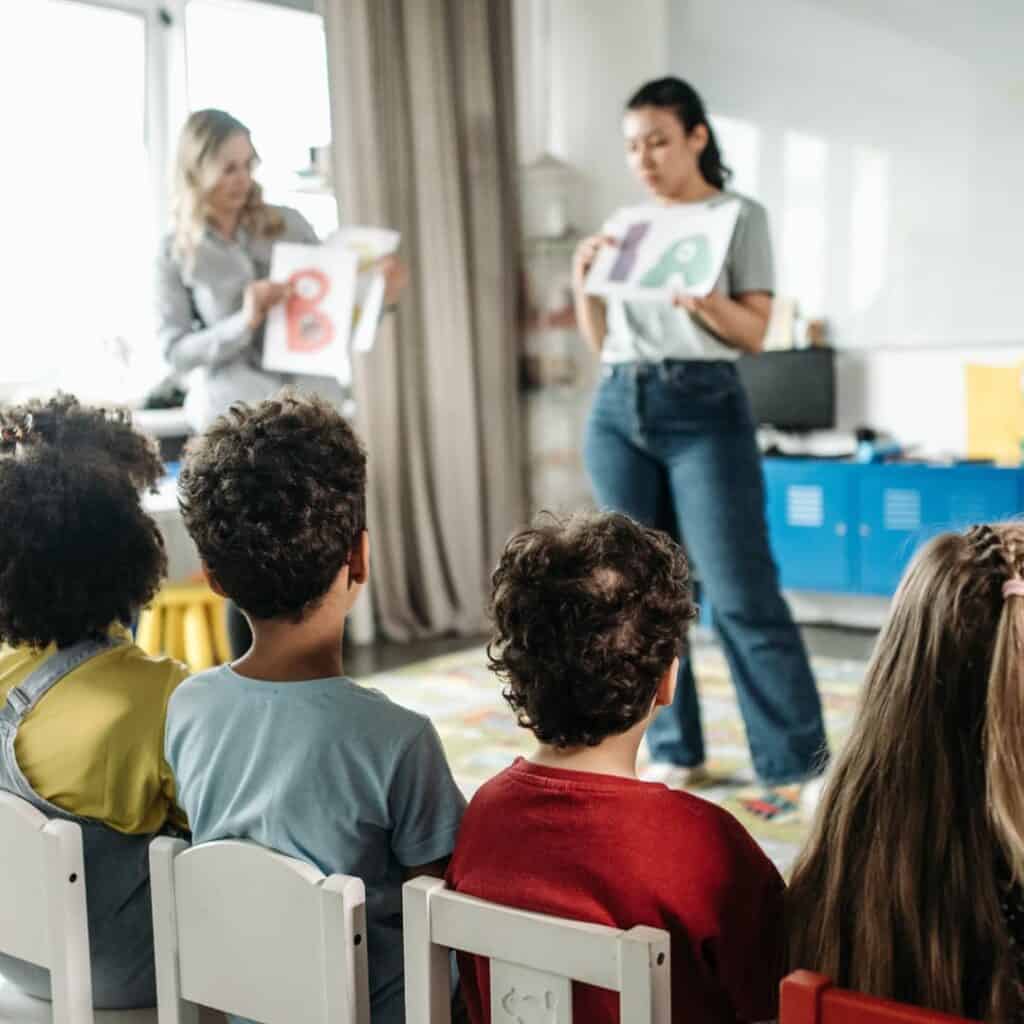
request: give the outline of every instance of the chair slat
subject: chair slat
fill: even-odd
[[[161,838],[150,846],[158,963],[157,979],[161,1024],[182,1024],[182,1007],[197,1004],[273,1024],[369,1024],[369,1002],[366,961],[365,892],[361,879],[338,875],[327,877],[309,864],[245,841],[225,840],[189,848]]]
[[[449,949],[486,957],[491,961],[491,1017],[496,1023],[538,1019],[555,1024],[571,1024],[571,981],[583,982],[620,993],[621,1017],[632,1024],[669,1024],[671,1017],[670,942],[666,931],[640,926],[627,931],[589,923],[567,920],[502,906],[447,890],[442,880],[421,877],[405,884],[403,892],[406,974],[407,1024],[450,1024],[447,955]]]
[[[0,951],[50,970],[53,1024],[92,1024],[93,1016],[84,863],[81,830],[76,823],[62,819],[51,820],[27,802],[7,792],[0,793],[0,844],[4,857],[4,870],[0,874]]]

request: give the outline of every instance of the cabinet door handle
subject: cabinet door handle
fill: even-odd
[[[871,531],[869,524],[862,523],[859,527],[859,532],[860,536],[865,538],[869,536]]]
[[[836,535],[841,537],[846,536],[848,530],[847,523],[841,522],[836,524],[835,529]]]

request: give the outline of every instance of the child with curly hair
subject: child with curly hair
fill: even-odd
[[[491,664],[521,725],[533,732],[539,747],[480,788],[466,812],[446,880],[458,892],[527,910],[621,928],[645,925],[666,929],[671,937],[672,1020],[703,1024],[766,1020],[776,1016],[781,960],[783,883],[774,867],[742,827],[726,811],[693,795],[637,779],[636,756],[645,731],[659,708],[671,705],[684,626],[694,615],[684,554],[668,537],[615,512],[543,522],[514,536],[493,575]],[[491,1021],[487,959],[462,956],[460,966],[470,1018],[474,1024]],[[573,984],[573,1019],[602,1024],[619,1021],[618,996],[603,989]]]
[[[365,882],[371,1010],[374,1024],[404,1024],[401,887],[404,880],[422,874],[443,874],[465,806],[431,721],[344,677],[342,639],[346,618],[368,579],[369,544],[364,522],[366,470],[364,450],[343,417],[322,399],[287,395],[252,406],[238,403],[189,449],[180,478],[180,500],[186,525],[196,543],[212,586],[236,602],[251,622],[254,642],[238,661],[199,674],[177,690],[169,706],[165,748],[197,843],[228,837],[248,839],[332,872],[356,875]]]
[[[169,695],[187,674],[184,667],[166,658],[151,658],[133,643],[127,627],[154,595],[166,570],[164,546],[155,524],[141,506],[140,491],[156,482],[163,470],[154,444],[133,429],[126,413],[82,406],[71,395],[0,410],[0,732],[0,788],[25,800],[50,817],[73,820],[82,827],[94,1005],[99,1008],[154,1006],[155,990],[147,845],[155,834],[186,824],[176,805],[173,778],[163,756],[164,718]],[[0,958],[0,975],[37,997],[50,998],[48,971],[6,956]]]

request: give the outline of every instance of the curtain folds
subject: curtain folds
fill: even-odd
[[[355,377],[358,428],[369,449],[372,586],[380,631],[396,641],[448,632],[470,634],[482,629],[489,575],[502,543],[525,515],[525,472],[516,379],[517,324],[520,253],[512,52],[512,0],[320,0],[326,27],[333,127],[333,167],[342,222],[395,227],[402,232],[401,256],[410,264],[413,280],[396,313],[383,319],[374,351],[356,362]]]

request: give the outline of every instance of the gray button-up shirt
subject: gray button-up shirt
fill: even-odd
[[[269,277],[271,250],[274,240],[314,244],[319,241],[309,222],[293,208],[279,207],[286,228],[276,239],[253,237],[241,227],[231,241],[208,228],[197,245],[191,270],[182,266],[173,254],[173,235],[164,239],[158,256],[156,293],[160,342],[166,359],[177,372],[189,373],[186,415],[194,429],[203,430],[236,401],[258,402],[271,396],[284,386],[315,392],[341,408],[347,395],[339,382],[331,378],[278,373],[262,369],[261,364],[264,325],[252,330],[242,309],[245,289],[253,281]]]

